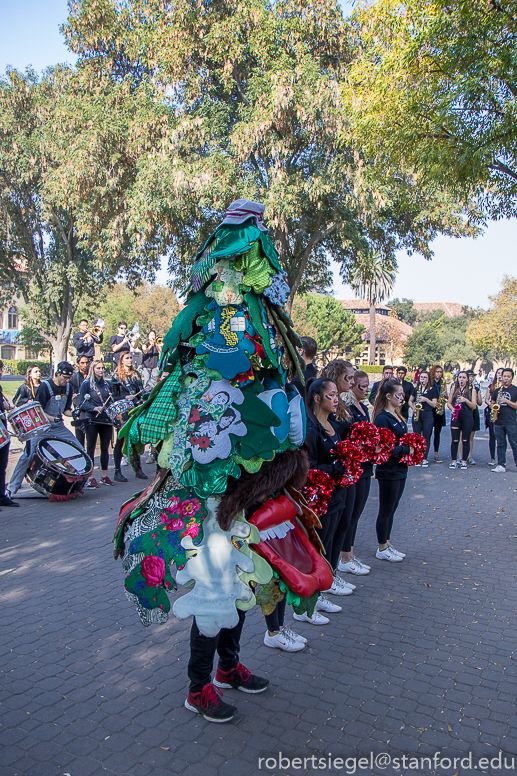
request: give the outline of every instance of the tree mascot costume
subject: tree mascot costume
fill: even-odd
[[[134,409],[120,434],[125,438],[125,454],[141,453],[146,443],[157,448],[159,470],[149,488],[122,506],[115,536],[115,556],[123,559],[126,595],[135,604],[143,625],[166,622],[177,582],[190,590],[174,600],[173,613],[178,619],[194,615],[189,666],[190,690],[184,706],[212,721],[225,722],[233,717],[237,709],[221,700],[215,687],[230,687],[253,693],[265,691],[268,681],[253,675],[239,662],[240,636],[246,612],[258,601],[267,614],[284,594],[297,612],[312,614],[319,592],[332,584],[332,576],[314,528],[319,521],[299,491],[304,484],[310,460],[302,445],[305,437],[305,410],[299,393],[287,382],[304,366],[295,348],[302,346],[283,307],[290,292],[275,249],[262,222],[264,205],[239,199],[228,208],[225,218],[195,258],[185,308],[179,313],[164,340],[161,365],[164,375],[143,405]],[[213,685],[211,675],[216,650],[220,658]],[[176,581],[171,574],[171,564],[176,567]]]

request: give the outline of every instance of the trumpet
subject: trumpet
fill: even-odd
[[[104,332],[106,326],[106,322],[101,319],[97,319],[93,328],[88,330],[93,336],[97,336],[102,333]]]

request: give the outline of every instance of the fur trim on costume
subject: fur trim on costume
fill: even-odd
[[[289,450],[275,456],[272,461],[265,461],[257,473],[251,474],[243,471],[239,479],[229,478],[227,490],[223,495],[217,511],[217,520],[222,530],[228,530],[232,521],[239,512],[248,508],[258,501],[262,501],[283,488],[294,488],[298,490],[303,487],[309,467],[309,456],[304,448]]]

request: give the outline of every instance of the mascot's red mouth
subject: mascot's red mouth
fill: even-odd
[[[255,551],[266,559],[293,592],[305,597],[312,595],[317,590],[326,590],[332,585],[332,573],[329,565],[312,543],[296,518],[296,509],[292,500],[286,496],[281,496],[267,501],[247,520],[258,528],[261,539],[260,543],[254,546]]]

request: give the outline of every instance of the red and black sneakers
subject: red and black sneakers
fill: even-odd
[[[220,688],[234,688],[246,693],[255,694],[260,693],[266,690],[270,681],[254,675],[243,665],[239,662],[235,668],[224,672],[219,666],[213,684]]]
[[[189,692],[188,696],[184,703],[185,708],[195,713],[201,714],[207,720],[211,722],[222,723],[231,721],[237,712],[236,707],[230,705],[221,700],[222,693],[217,689],[211,683],[207,683],[201,691],[195,693]]]

